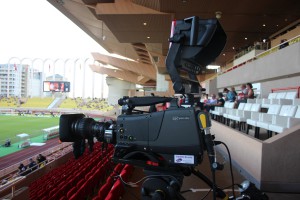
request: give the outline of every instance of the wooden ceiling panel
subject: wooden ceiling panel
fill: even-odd
[[[154,66],[148,64],[144,64],[132,61],[122,59],[98,53],[92,53],[94,60],[98,61],[102,63],[109,64],[120,69],[130,71],[143,76],[148,77],[153,80],[156,80],[156,71],[154,67]]]
[[[137,74],[127,71],[123,71],[110,69],[108,68],[95,65],[91,65],[90,67],[92,70],[93,71],[102,74],[107,74],[109,76],[124,80],[130,82],[138,84],[142,84],[144,83],[140,82],[138,78],[139,78]]]
[[[147,0],[132,0],[132,2],[138,5],[149,8],[155,10],[160,11],[161,9],[161,0],[149,0],[151,1]]]

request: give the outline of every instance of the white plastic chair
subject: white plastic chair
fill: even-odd
[[[297,98],[297,92],[287,92],[286,97],[284,98],[288,99],[292,99],[292,100]]]
[[[253,104],[251,103],[247,103],[244,105],[244,109],[242,110],[238,110],[234,113],[230,114],[227,115],[228,118],[234,120],[236,116],[241,115],[243,115],[241,114],[245,111],[250,111]]]
[[[285,131],[285,130],[294,126],[300,123],[300,106],[292,106],[292,107],[289,111],[289,113],[283,116],[279,115],[280,116],[273,116],[272,122],[273,123],[269,125],[268,129],[276,133],[281,133]]]
[[[256,125],[257,129],[255,131],[255,137],[259,138],[259,134],[260,128],[264,128],[264,129],[268,130],[269,126],[272,122],[272,117],[273,115],[277,115],[281,112],[280,111],[282,105],[271,105],[269,108],[268,113],[261,113],[261,115],[259,117],[259,121],[256,122]],[[269,131],[268,132],[269,134]]]
[[[256,103],[256,99],[247,99],[247,103]]]
[[[236,114],[234,115],[229,115],[228,118],[234,121],[239,123],[239,130],[241,130],[242,124],[244,124],[249,117],[250,119],[251,113],[252,112],[259,112],[261,108],[261,105],[259,104],[249,104],[247,103],[244,108],[244,110],[237,110]]]
[[[228,115],[235,115],[238,109],[239,110],[243,110],[246,104],[247,103],[239,103],[239,105],[237,109],[231,108],[227,108],[224,114],[223,115],[224,118],[227,118]]]
[[[268,108],[270,104],[271,99],[276,99],[276,97],[278,93],[269,93],[267,100],[266,98],[264,98],[262,99],[261,104],[262,104],[261,107],[264,108]]]
[[[280,113],[281,105],[271,105],[269,108],[267,113],[261,113],[260,117],[260,121],[258,121],[256,125],[261,128],[268,129],[268,123],[269,125],[272,121],[272,116],[274,115],[278,115]]]
[[[294,99],[293,100],[293,105],[297,106],[300,105],[300,99],[298,98]]]
[[[215,110],[211,110],[210,113],[217,116],[218,118],[223,117],[223,113],[224,114],[226,109],[233,109],[234,107],[234,102],[232,102],[226,101],[224,105],[224,107],[215,107]]]
[[[289,99],[285,96],[287,96],[287,92],[282,92],[277,94],[275,99],[271,99],[270,102],[270,104],[274,104],[287,105],[292,105],[293,101],[292,99]]]

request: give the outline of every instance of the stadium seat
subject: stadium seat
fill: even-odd
[[[124,168],[120,174],[121,177],[123,181],[128,182],[129,178],[131,174],[130,171],[128,171],[126,170]]]
[[[244,108],[246,104],[247,103],[239,103],[239,105],[237,109],[231,108],[226,109],[224,114],[223,115],[224,119],[225,117],[225,122],[226,120],[229,121],[228,118],[229,115],[236,115],[238,109],[239,110],[244,110]],[[228,125],[229,123],[230,122],[225,123]]]
[[[300,105],[300,99],[298,97],[297,99],[293,99],[293,105],[297,106]]]
[[[247,103],[256,103],[256,99],[247,99]]]
[[[292,99],[292,100],[297,98],[297,92],[296,91],[294,92],[287,92],[286,96],[284,97],[287,99]]]
[[[102,165],[99,169],[98,167],[98,171],[97,169],[95,173],[95,178],[97,182],[97,185],[104,179],[105,175],[105,171],[103,166]]]
[[[268,110],[268,113],[261,113],[260,118],[260,120],[256,122],[257,130],[257,138],[259,138],[259,136],[260,128],[264,128],[264,129],[268,130],[268,125],[272,123],[272,116],[274,115],[278,115],[280,113],[281,105],[271,105]]]
[[[109,192],[106,198],[104,199],[107,200],[119,200],[122,195],[124,194],[124,190],[122,182],[121,182],[119,178],[114,184],[110,191]]]
[[[109,192],[112,186],[112,184],[108,183],[107,183],[103,185],[100,189],[98,193],[98,197],[102,198],[100,199],[105,199],[105,198]]]
[[[285,131],[285,130],[294,126],[300,123],[300,106],[295,106],[297,110],[295,113],[295,115],[287,116],[273,116],[272,120],[272,124],[269,124],[269,125],[268,129],[273,132],[277,133],[281,133]]]
[[[75,192],[70,198],[67,199],[70,200],[78,200],[83,199],[83,198],[80,191]]]
[[[67,193],[67,197],[68,199],[77,191],[77,187],[75,186],[71,188]]]
[[[59,200],[69,200],[65,197],[67,196],[61,196]]]
[[[86,179],[82,179],[78,182],[77,182],[76,186],[78,189],[84,184],[85,180]]]
[[[96,196],[91,200],[102,200],[104,199],[98,196]]]
[[[287,105],[291,105],[293,104],[293,100],[295,97],[295,92],[279,92],[281,93],[277,93],[276,97],[271,99],[270,100],[268,103],[266,102],[263,103],[262,107],[268,108],[270,105],[274,104]]]
[[[134,170],[134,166],[129,164],[126,164],[123,169],[124,170],[128,171],[131,175],[132,174]]]
[[[281,109],[280,106],[281,105],[271,105],[271,107],[269,108],[267,113],[251,113],[251,118],[249,119],[247,119],[247,135],[249,132],[250,126],[255,127],[255,137],[258,138],[259,136],[259,127],[257,127],[257,122],[262,122],[263,120],[263,118],[267,118],[267,117],[263,115],[274,115],[278,114],[278,109],[280,108],[280,110],[279,115],[284,116],[294,116],[294,115],[296,111],[296,106],[286,105],[281,106]]]
[[[124,164],[118,163],[115,167],[113,171],[117,173],[118,174],[121,172],[124,166]]]
[[[246,119],[250,118],[251,114],[251,112],[258,112],[260,109],[260,104],[258,104],[246,103],[243,110],[237,110],[235,114],[229,115],[228,114],[228,119],[232,120],[239,123],[239,130],[241,130],[242,123],[246,122]]]
[[[270,104],[271,99],[275,99],[278,93],[269,93],[268,98],[263,98],[261,102],[261,107],[264,108],[268,108]]]
[[[210,112],[213,116],[214,118],[215,116],[217,121],[222,121],[223,117],[223,115],[225,112],[225,110],[229,108],[229,109],[233,109],[234,107],[234,102],[230,102],[226,101],[224,105],[224,107],[215,107],[215,109],[210,111]]]
[[[276,97],[276,98],[271,99],[270,104],[275,104],[288,105],[292,104],[292,99],[290,98],[293,98],[289,96],[289,98],[287,98],[287,92],[281,92],[277,94]]]

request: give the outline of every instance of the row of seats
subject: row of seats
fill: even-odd
[[[267,130],[269,135],[267,136],[271,137],[272,136],[272,132],[278,133],[282,133],[283,132],[287,129],[292,127],[300,123],[300,106],[286,105],[275,105],[275,104],[270,106],[267,113],[252,113],[250,118],[246,120],[247,124],[247,133],[248,133],[251,126],[255,128],[255,135],[258,139],[259,137],[259,132],[260,128],[266,129]]]
[[[297,98],[298,93],[295,91],[291,91],[293,92],[286,92],[270,93],[268,96],[268,98],[258,98],[248,101],[248,103],[256,103],[261,104],[261,107],[263,108],[267,108],[271,107],[269,106],[274,104],[285,105],[300,105],[300,99]]]
[[[261,108],[261,105],[259,104],[253,103],[255,104],[249,103],[240,103],[238,109],[234,109],[232,108],[226,109],[223,115],[223,116],[226,120],[228,125],[229,120],[233,120],[233,121],[238,123],[239,127],[239,130],[241,130],[242,126],[245,124],[246,120],[250,118],[252,112],[259,112]]]
[[[255,103],[240,103],[238,108],[234,110],[234,106],[232,102],[226,102],[224,107],[216,107],[214,111],[211,111],[211,114],[216,117],[217,120],[229,125],[230,120],[234,122],[234,124],[238,123],[240,132],[243,127],[245,130],[245,124],[247,124],[247,128],[246,133],[248,134],[250,128],[255,127],[255,137],[259,139],[259,128],[263,128],[267,130],[270,138],[272,132],[281,133],[287,129],[294,126],[300,122],[300,105],[289,105],[271,104],[268,109],[267,113],[260,112],[263,104]]]
[[[30,199],[78,199],[82,199],[92,194],[94,188],[98,185],[100,181],[105,180],[112,165],[111,158],[113,151],[113,146],[109,145],[108,149],[102,151],[100,143],[96,143],[94,146],[94,150],[91,154],[86,150],[83,156],[76,160],[75,159],[71,159],[65,164],[51,171],[50,172],[34,182],[29,186],[30,195]]]
[[[123,182],[128,182],[130,177],[132,174],[134,169],[132,165],[127,165],[129,164],[124,165],[119,163],[115,167],[113,171],[107,179],[104,185],[102,185],[97,194],[93,199],[94,200],[119,200],[123,195],[125,191],[124,187]]]

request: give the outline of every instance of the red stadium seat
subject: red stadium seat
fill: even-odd
[[[132,165],[126,164],[123,169],[129,172],[130,174],[131,175],[134,169],[134,167]]]
[[[84,184],[85,180],[83,179],[79,180],[79,181],[76,185],[76,186],[78,189]]]
[[[104,184],[100,189],[98,193],[98,197],[102,198],[100,199],[105,199],[105,198],[109,192],[111,188],[111,184]]]
[[[130,173],[126,170],[124,168],[120,174],[121,177],[123,181],[128,182],[130,175]]]
[[[119,163],[115,166],[114,171],[115,172],[118,174],[120,173],[124,166],[123,164]]]
[[[77,190],[76,186],[72,187],[67,193],[67,198],[69,199]]]
[[[96,196],[91,200],[103,200],[101,197],[97,196]]]
[[[124,189],[122,184],[120,180],[118,179],[115,183],[112,188],[109,192],[105,199],[106,200],[119,200],[123,194],[124,193]]]

